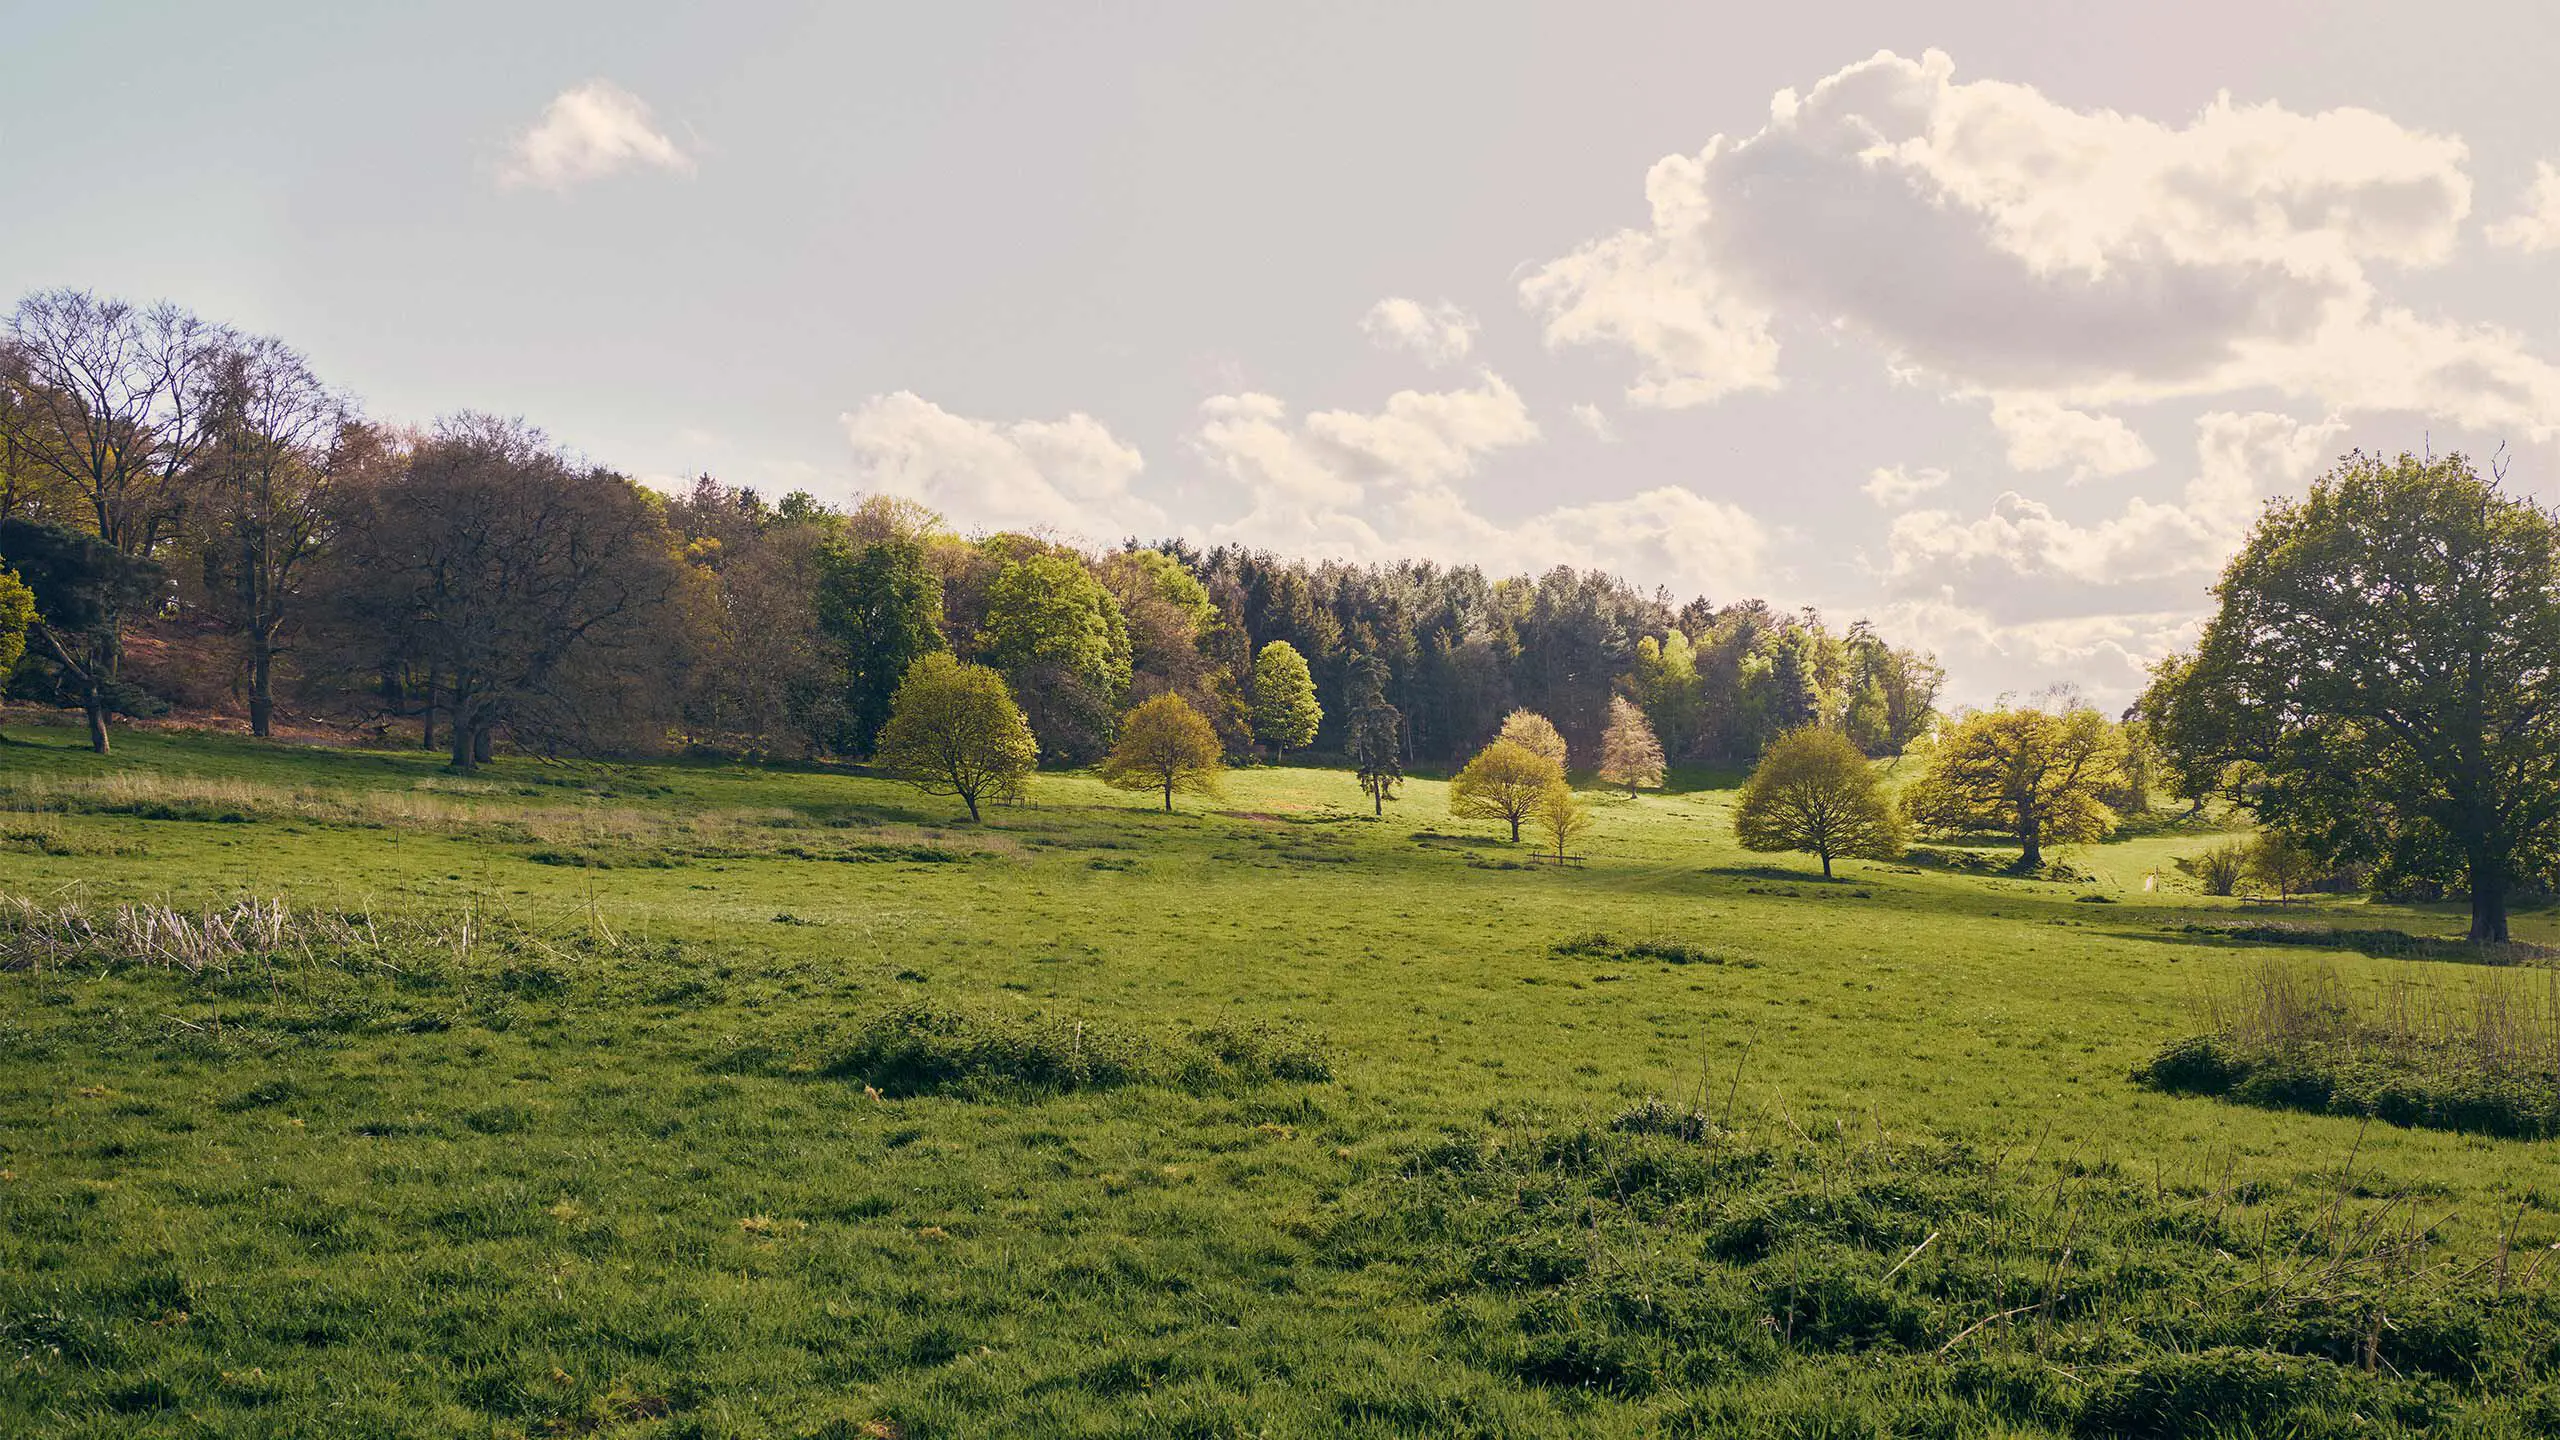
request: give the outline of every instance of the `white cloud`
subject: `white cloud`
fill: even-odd
[[[1874,469],[1860,490],[1881,507],[1897,508],[1944,486],[1949,478],[1948,472],[1940,468],[1928,467],[1913,470],[1898,465]]]
[[[1671,485],[1619,499],[1561,505],[1508,524],[1489,518],[1458,488],[1491,457],[1538,439],[1540,431],[1513,388],[1489,372],[1471,389],[1434,393],[1400,392],[1378,414],[1325,410],[1294,421],[1283,401],[1263,394],[1222,395],[1205,402],[1193,449],[1236,490],[1243,513],[1215,529],[1215,535],[1302,556],[1372,562],[1412,558],[1476,564],[1500,573],[1540,571],[1558,564],[1603,567],[1646,581],[1731,594],[1759,575],[1770,539],[1763,528],[1741,509]]]
[[[568,89],[550,101],[537,121],[513,140],[497,174],[501,185],[559,190],[635,168],[653,168],[684,173],[693,170],[694,158],[654,126],[648,106],[635,95],[600,78]]]
[[[2175,503],[2157,503],[2136,496],[2116,515],[2089,525],[2072,522],[2046,504],[2011,491],[2000,495],[1986,516],[1969,520],[1943,509],[1917,510],[1896,518],[1889,535],[1886,577],[1903,587],[1935,590],[1964,579],[1978,592],[2028,582],[2066,581],[2086,585],[2112,585],[2213,573],[2240,543],[2266,495],[2302,482],[2317,470],[2339,425],[2305,425],[2279,414],[2216,412],[2198,420],[2198,470]]]
[[[1408,298],[1392,297],[1378,301],[1364,317],[1360,328],[1381,349],[1401,349],[1413,353],[1435,368],[1462,360],[1469,354],[1479,322],[1463,308],[1446,301],[1427,306]]]
[[[2486,227],[2485,234],[2490,243],[2527,252],[2560,248],[2560,167],[2546,161],[2538,163],[2536,178],[2524,196],[2521,209],[2509,218]]]
[[[1957,600],[1949,589],[1928,596],[1889,603],[1874,615],[1880,627],[1900,640],[1934,652],[1948,665],[1954,703],[1987,704],[2000,694],[2029,695],[2052,683],[2056,676],[2069,676],[2093,704],[2110,711],[2123,709],[2148,683],[2150,666],[2160,657],[2192,646],[2200,631],[2201,615],[2186,609],[2077,615],[2005,624]]]
[[[1598,406],[1590,403],[1575,403],[1570,410],[1573,419],[1602,443],[1614,443],[1620,438],[1611,417]]]
[[[2015,470],[2027,473],[2068,469],[2073,483],[2095,476],[2111,476],[2145,468],[2156,459],[2148,445],[2119,418],[2070,409],[2039,396],[1994,396],[1991,411],[1992,424],[2005,440],[2007,463]]]
[[[2220,97],[2182,127],[2110,111],[2070,109],[2021,84],[1955,81],[1952,61],[1935,50],[1915,61],[1885,52],[1828,76],[1808,92],[1780,91],[1761,131],[1656,162],[1645,180],[1651,221],[1595,240],[1530,274],[1520,291],[1554,346],[1605,343],[1633,352],[1641,367],[1627,395],[1637,405],[1682,406],[1779,386],[1780,325],[1865,336],[1897,371],[1935,377],[1952,393],[2042,399],[2072,409],[2268,388],[2333,409],[2420,410],[2478,429],[2520,428],[2539,438],[2560,429],[2560,369],[2526,351],[2514,333],[2429,319],[2381,300],[2373,267],[2432,267],[2450,260],[2473,199],[2464,144],[2352,107],[2308,114]],[[2103,448],[2092,474],[2131,455],[2126,436]]]
[[[1138,449],[1119,440],[1100,422],[1080,412],[1057,421],[994,422],[955,415],[909,391],[874,397],[841,418],[851,443],[857,488],[915,499],[943,513],[960,527],[1048,529],[1105,541],[1163,526],[1164,512],[1132,491],[1145,463]]]

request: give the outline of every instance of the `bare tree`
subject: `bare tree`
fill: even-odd
[[[357,670],[423,669],[434,677],[454,768],[467,771],[489,755],[493,733],[503,727],[519,743],[586,747],[635,739],[670,708],[690,639],[695,581],[656,502],[619,474],[575,465],[523,422],[467,414],[447,420],[380,482],[350,495],[330,567],[328,621],[340,662]]]
[[[7,390],[5,457],[12,469],[10,507],[15,509],[21,468],[57,481],[87,511],[86,522],[109,551],[144,567],[181,522],[192,471],[209,433],[205,422],[213,359],[229,344],[229,334],[166,302],[143,310],[79,290],[59,289],[29,294],[11,311],[0,349],[0,382]],[[94,746],[105,749],[104,709],[120,694],[124,629],[133,607],[148,606],[151,596],[131,586],[102,591],[114,608],[101,616],[81,669]]]
[[[141,309],[83,291],[58,288],[22,298],[7,322],[8,376],[25,414],[22,435],[34,463],[54,472],[81,497],[98,537],[128,557],[147,558],[176,531],[191,469],[213,433],[208,423],[220,355],[232,346],[230,333],[168,303]]]
[[[336,489],[342,477],[388,455],[381,435],[356,421],[351,402],[316,379],[301,356],[273,338],[260,337],[226,348],[216,359],[206,445],[198,462],[201,496],[195,512],[209,605],[240,631],[245,645],[251,732],[262,737],[270,733],[273,708],[272,666],[301,618],[300,593],[312,564],[334,531]]]

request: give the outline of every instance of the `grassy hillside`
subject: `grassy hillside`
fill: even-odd
[[[2171,864],[2214,838],[2173,832],[2067,854],[2093,881],[2063,885],[1847,861],[1840,884],[1732,845],[1729,790],[1603,798],[1580,864],[1559,869],[1447,815],[1443,786],[1419,781],[1377,821],[1342,772],[1255,769],[1182,815],[1065,775],[969,827],[949,804],[862,777],[708,765],[604,767],[507,760],[464,780],[426,756],[133,735],[96,760],[66,731],[18,728],[0,756],[0,893],[18,898],[0,999],[0,1432],[32,1434],[1219,1435],[2200,1433],[2208,1415],[2248,1433],[2530,1433],[2560,1416],[2547,1281],[2530,1258],[2560,1239],[2560,1179],[2546,1144],[2161,1094],[2128,1075],[2196,1022],[2195,997],[2268,955],[2316,952],[2346,986],[2413,988],[2457,1008],[2513,971],[2315,946],[2263,951],[2194,928],[2276,911],[2197,895]],[[280,899],[220,936],[113,928],[121,901],[198,911]],[[2438,934],[2444,914],[2333,901],[2283,907],[2285,921]]]

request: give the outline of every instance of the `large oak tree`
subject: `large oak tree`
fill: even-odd
[[[2251,775],[2243,801],[2328,861],[2368,860],[2392,874],[2467,888],[2473,941],[2506,940],[2508,891],[2520,880],[2547,874],[2560,852],[2560,533],[2550,512],[2481,478],[2464,456],[2384,458],[2351,453],[2298,501],[2271,505],[2216,588],[2219,606],[2194,653],[2163,666],[2143,705],[2156,741],[2184,776]]]

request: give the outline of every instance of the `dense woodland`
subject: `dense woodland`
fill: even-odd
[[[1838,727],[1867,755],[1896,754],[1928,725],[1943,672],[1861,623],[1837,630],[1815,613],[1643,591],[1614,576],[1559,567],[1535,578],[1423,563],[1353,565],[1133,538],[1102,553],[1023,533],[964,536],[922,506],[881,496],[838,510],[800,492],[774,499],[706,475],[673,497],[564,450],[524,421],[463,413],[417,428],[370,417],[281,340],[244,335],[169,305],[142,307],[70,290],[22,299],[0,338],[0,561],[33,593],[11,697],[83,709],[102,748],[114,717],[235,708],[263,735],[283,716],[406,734],[468,769],[503,744],[536,753],[644,753],[684,748],[791,759],[870,756],[900,680],[919,656],[945,651],[1003,674],[1049,762],[1097,761],[1135,705],[1175,692],[1210,720],[1231,760],[1293,748],[1344,754],[1363,702],[1391,705],[1405,763],[1448,766],[1478,748],[1519,707],[1550,717],[1581,769],[1598,759],[1614,698],[1640,705],[1671,761],[1747,765],[1779,734],[1813,722]],[[1320,713],[1313,736],[1257,732],[1256,667],[1276,641],[1304,660]]]

